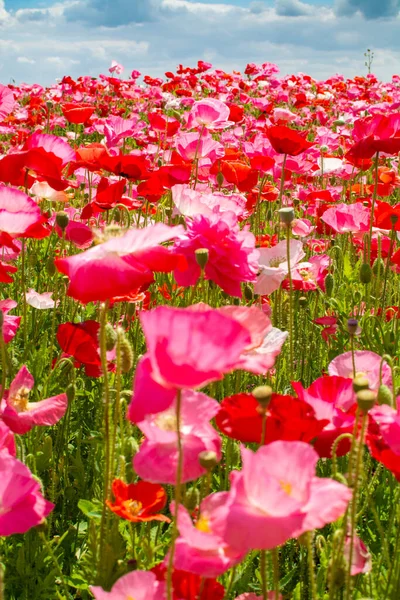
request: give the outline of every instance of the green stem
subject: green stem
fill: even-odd
[[[260,568],[262,587],[262,600],[268,600],[267,583],[267,579],[266,558],[266,550],[261,550],[260,555]]]
[[[289,290],[289,346],[290,360],[289,369],[290,379],[293,380],[294,368],[294,362],[293,339],[293,286],[291,270],[290,255],[290,225],[286,226],[287,234],[287,258],[288,268]]]
[[[314,565],[313,539],[313,532],[307,532],[306,534],[307,554],[309,574],[309,580],[311,591],[311,600],[317,600],[318,596],[317,595],[317,588],[315,576]]]
[[[378,176],[379,154],[377,151],[375,161],[375,168],[374,172],[375,176],[374,188],[373,193],[371,209],[370,225],[369,234],[368,257],[368,263],[370,263],[371,252],[372,240],[372,234],[374,215],[375,206],[376,202],[378,185]]]
[[[284,187],[285,175],[285,170],[287,158],[287,154],[284,154],[284,157],[282,165],[282,169],[280,185],[279,198],[279,208],[282,208],[283,191]]]
[[[178,390],[176,400],[176,429],[177,437],[178,459],[176,477],[175,496],[174,517],[172,533],[171,545],[169,553],[167,576],[167,600],[172,600],[173,596],[172,579],[174,559],[176,540],[178,536],[178,525],[177,527],[179,509],[182,493],[183,456],[183,449],[181,435],[181,416],[182,394],[181,390]]]

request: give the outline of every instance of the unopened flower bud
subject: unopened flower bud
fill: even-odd
[[[266,408],[269,404],[271,400],[273,391],[271,387],[266,385],[264,386],[259,386],[255,388],[252,392],[253,397],[257,400],[261,407]]]
[[[372,270],[371,266],[367,263],[363,263],[361,266],[359,275],[360,279],[360,282],[364,284],[368,284],[371,282],[372,276]]]
[[[244,287],[244,293],[245,299],[249,302],[253,300],[254,298],[254,293],[252,288],[250,285],[246,284]]]
[[[286,207],[282,208],[278,211],[281,223],[286,224],[284,225],[288,226],[291,224],[294,219],[294,209],[290,207]]]
[[[198,489],[196,488],[192,488],[186,492],[185,499],[185,505],[186,509],[190,512],[193,512],[199,504],[200,500],[200,494]]]
[[[328,152],[329,149],[328,146],[324,145],[323,144],[320,148],[321,153],[325,153]]]
[[[200,462],[201,467],[207,470],[208,471],[210,471],[217,465],[218,461],[217,454],[213,451],[202,451],[198,456],[199,464]]]
[[[199,267],[203,270],[204,270],[208,262],[209,256],[209,250],[206,248],[200,248],[195,251],[195,255],[196,261]]]
[[[119,347],[121,364],[121,372],[125,373],[129,372],[133,366],[134,359],[134,355],[133,350],[129,341],[125,335],[121,335],[119,343]]]
[[[372,270],[375,276],[376,275],[378,274],[378,270],[381,273],[383,273],[385,268],[385,264],[382,258],[378,258],[374,261],[373,265]]]
[[[390,221],[392,225],[394,228],[398,221],[398,215],[394,213],[393,212],[390,216]]]
[[[360,409],[364,412],[368,412],[374,406],[376,402],[377,396],[376,392],[368,389],[363,389],[365,390],[360,390],[357,394],[356,399],[357,397],[357,403]]]
[[[76,393],[76,388],[75,384],[69,384],[66,390],[66,394],[68,402],[68,404],[72,403],[75,397]]]
[[[59,211],[56,215],[56,224],[63,230],[65,230],[68,225],[69,221],[69,219],[68,214],[64,211]]]
[[[347,320],[347,328],[349,335],[354,336],[357,332],[358,327],[358,323],[357,319],[351,318]]]
[[[393,402],[393,395],[391,391],[388,386],[387,386],[383,384],[379,386],[377,397],[377,401],[379,405],[381,405],[385,404],[391,406],[392,406]]]
[[[299,299],[299,303],[300,307],[304,308],[305,307],[307,306],[307,298],[305,296],[301,296]]]
[[[339,118],[340,119],[335,120],[333,123],[333,125],[338,126],[343,126],[345,125],[345,121],[344,120]]]
[[[367,378],[362,375],[358,375],[354,378],[353,383],[353,389],[355,393],[357,393],[362,390],[368,390],[369,388],[369,382]]]
[[[107,323],[105,327],[105,336],[106,350],[109,351],[113,350],[115,346],[117,340],[117,336],[116,332],[110,323]]]
[[[56,270],[56,269],[53,258],[51,258],[47,261],[46,265],[46,269],[47,273],[51,276],[55,274]]]
[[[216,179],[219,187],[222,187],[224,180],[224,175],[219,171],[216,176]]]
[[[335,283],[333,275],[330,273],[328,273],[325,278],[324,282],[326,294],[328,297],[332,297],[333,292]]]

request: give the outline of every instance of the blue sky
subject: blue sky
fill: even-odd
[[[0,81],[6,83],[10,81],[49,84],[69,73],[74,77],[87,74],[93,76],[106,72],[113,58],[123,64],[127,77],[133,68],[145,74],[160,75],[180,64],[193,65],[200,59],[209,61],[216,67],[228,70],[243,70],[247,62],[272,62],[278,65],[282,74],[305,72],[320,80],[338,72],[350,76],[366,73],[364,53],[368,47],[374,51],[373,71],[384,80],[400,72],[400,0],[0,0]]]

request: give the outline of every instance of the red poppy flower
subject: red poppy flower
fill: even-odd
[[[13,281],[12,277],[8,274],[17,272],[17,267],[12,266],[2,261],[0,261],[0,283],[12,283]]]
[[[180,122],[176,119],[165,115],[161,113],[149,113],[148,118],[152,129],[167,137],[171,137],[177,133],[180,127]]]
[[[226,181],[235,185],[239,191],[250,191],[257,183],[259,174],[257,170],[241,161],[230,161],[220,160],[220,169]]]
[[[378,425],[371,417],[369,420],[368,431],[366,441],[367,446],[373,458],[374,458],[392,472],[396,479],[400,482],[400,455],[395,454],[383,438]]]
[[[69,168],[69,173],[70,175],[79,168],[83,168],[92,171],[98,171],[103,167],[99,160],[105,155],[109,156],[107,150],[103,144],[98,143],[94,143],[87,146],[79,148],[76,152],[76,160],[70,163]]]
[[[400,204],[399,204],[393,206],[387,202],[378,201],[375,208],[374,217],[374,225],[379,228],[389,230],[393,227],[391,220],[393,217],[397,217],[397,221],[394,226],[395,231],[400,231]]]
[[[208,578],[204,579],[198,575],[184,571],[178,570],[174,570],[172,577],[173,591],[173,600],[223,600],[225,593],[224,587],[214,579]],[[163,563],[159,563],[150,570],[156,575],[158,581],[165,581],[167,569]]]
[[[149,171],[150,163],[146,157],[138,155],[126,155],[120,154],[116,156],[110,156],[107,152],[100,154],[98,161],[101,168],[114,174],[134,180],[147,180],[152,175]]]
[[[58,327],[56,338],[61,348],[65,354],[74,358],[76,367],[84,366],[86,375],[90,377],[101,377],[101,362],[98,339],[100,326],[99,323],[93,320],[89,320],[82,323],[72,323],[70,322],[62,324]],[[113,364],[109,361],[109,370],[115,368]]]
[[[317,420],[313,408],[305,402],[297,398],[287,395],[273,394],[267,412],[266,439],[264,443],[268,444],[277,440],[309,442],[319,434],[329,421],[323,420]],[[216,423],[221,432],[234,439],[247,443],[260,443],[262,431],[262,417],[258,409],[259,404],[252,394],[242,393],[225,398],[222,402],[220,410],[216,417]]]
[[[301,135],[296,131],[286,126],[279,126],[281,125],[268,128],[266,134],[272,146],[276,152],[292,156],[296,156],[307,150],[315,144],[309,142]]]
[[[165,507],[167,500],[167,495],[163,487],[157,484],[141,481],[131,484],[127,484],[119,479],[115,479],[112,484],[112,490],[115,500],[113,501],[107,500],[106,503],[110,510],[121,517],[132,522],[146,522],[153,521],[170,522],[169,518],[159,513]]]
[[[122,179],[111,184],[107,178],[102,178],[98,184],[96,196],[94,201],[86,205],[82,211],[81,216],[82,220],[88,219],[94,215],[111,209],[121,202],[121,197],[125,190],[126,180]]]
[[[64,115],[68,122],[74,124],[82,124],[86,122],[91,117],[95,110],[95,107],[89,104],[85,103],[64,103],[61,107]]]

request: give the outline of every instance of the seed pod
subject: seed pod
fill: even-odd
[[[196,261],[199,267],[203,270],[204,270],[208,262],[209,256],[209,250],[206,248],[200,248],[196,250],[195,251],[195,255]]]
[[[75,397],[76,393],[76,388],[75,384],[71,384],[67,386],[66,392],[68,403],[68,404],[72,403]]]
[[[68,214],[64,211],[59,211],[56,215],[56,224],[63,230],[65,230],[68,225],[69,221],[69,219]]]
[[[364,284],[368,284],[371,282],[372,276],[372,270],[371,266],[367,263],[363,263],[361,266],[359,275],[360,279],[360,282]]]
[[[353,389],[356,394],[362,390],[370,389],[369,388],[369,382],[367,378],[362,375],[359,375],[354,378],[353,383]]]
[[[199,462],[202,467],[208,471],[210,471],[217,465],[218,461],[217,454],[213,451],[201,451],[198,457],[199,461]]]
[[[244,287],[244,295],[245,299],[249,302],[253,300],[254,298],[254,293],[252,288],[250,285],[246,284]]]
[[[106,351],[112,351],[115,346],[117,340],[117,336],[116,332],[110,323],[107,323],[105,327]]]
[[[358,327],[358,323],[357,319],[351,318],[347,320],[347,328],[349,335],[355,335],[357,331]]]
[[[376,403],[377,395],[375,391],[365,389],[358,392],[356,397],[357,399],[357,403],[360,409],[364,412],[368,412]]]
[[[378,274],[378,270],[382,275],[383,273],[385,268],[385,264],[382,258],[378,258],[374,261],[372,269],[374,275],[376,275]]]
[[[216,176],[216,179],[219,187],[222,187],[224,180],[224,174],[223,176],[222,172],[218,172]]]
[[[284,207],[278,211],[280,219],[281,222],[286,225],[290,225],[294,219],[294,209],[291,207]]]
[[[333,292],[335,283],[333,275],[330,273],[328,273],[325,278],[324,282],[325,286],[326,294],[328,297],[332,297]]]
[[[134,359],[134,355],[132,347],[129,341],[125,335],[121,335],[119,343],[119,347],[121,359],[121,371],[124,373],[128,373],[133,366]]]
[[[269,404],[271,400],[273,391],[272,392],[272,387],[264,385],[266,386],[259,386],[255,388],[252,392],[253,397],[257,400],[261,407],[266,408]]]

